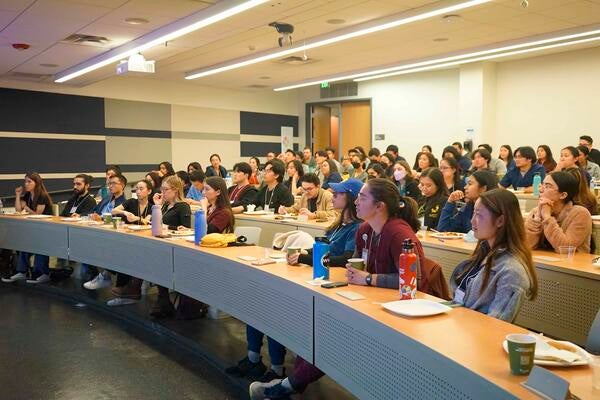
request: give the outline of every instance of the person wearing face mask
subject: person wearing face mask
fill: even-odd
[[[86,216],[93,210],[96,205],[96,202],[89,192],[90,184],[91,186],[92,177],[85,174],[79,174],[74,177],[73,184],[73,196],[68,201],[60,215],[63,217],[73,217]]]
[[[351,164],[353,169],[353,173],[349,176],[352,178],[357,179],[364,183],[369,178],[365,170],[365,157],[362,153],[357,153],[351,157]]]
[[[385,174],[387,177],[391,177],[391,176],[393,172],[392,167],[396,160],[396,159],[392,154],[388,153],[383,153],[380,157],[379,163],[383,169]]]
[[[414,199],[415,201],[419,202],[421,197],[421,192],[418,187],[418,182],[414,178],[410,167],[406,160],[402,160],[400,161],[396,161],[393,167],[393,179],[398,189],[401,196],[407,196]]]
[[[464,191],[457,190],[452,192],[443,208],[438,224],[437,230],[443,232],[457,232],[466,233],[471,230],[471,219],[473,215],[474,205],[480,195],[488,190],[496,189],[498,185],[497,176],[489,171],[484,170],[482,171],[475,171],[472,175],[467,178],[467,184]]]

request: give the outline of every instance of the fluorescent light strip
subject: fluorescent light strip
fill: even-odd
[[[267,2],[268,0],[250,0],[236,6],[232,7],[196,22],[161,36],[148,42],[119,53],[115,55],[86,67],[82,68],[63,76],[59,76],[54,82],[58,83],[62,83],[90,72],[121,60],[135,54],[185,35],[245,11]]]
[[[543,44],[556,42],[588,36],[600,34],[600,29],[595,30],[543,39],[512,45],[474,52],[414,63],[357,73],[311,81],[275,88],[274,91],[282,91],[320,84],[322,82],[333,82],[358,78],[365,76],[377,75],[389,72],[409,69],[451,61],[467,59],[473,57],[518,49],[527,47],[543,45]]]
[[[442,15],[489,2],[492,0],[471,0],[465,2],[437,9],[408,17],[406,17],[369,27],[327,38],[313,42],[274,52],[241,61],[219,66],[206,68],[190,72],[186,75],[185,79],[191,80],[228,71],[250,65],[274,59],[339,42],[407,24],[440,15]]]
[[[355,82],[358,82],[406,74],[420,72],[470,63],[505,57],[539,51],[555,48],[585,43],[600,40],[600,36],[590,38],[577,40],[549,45],[531,48],[498,54],[496,54],[451,62],[407,70],[388,73],[354,79]]]

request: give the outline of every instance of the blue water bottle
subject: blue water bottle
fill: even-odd
[[[533,178],[533,193],[535,197],[539,197],[539,188],[541,184],[541,177],[539,173],[536,173]]]
[[[329,254],[330,249],[329,240],[325,237],[317,237],[313,246],[313,279],[321,278],[326,280],[329,279],[329,273],[328,262],[324,259],[327,259]]]
[[[203,237],[206,235],[207,231],[206,215],[203,209],[201,208],[195,212],[194,217],[195,221],[194,222],[194,243],[198,246]]]

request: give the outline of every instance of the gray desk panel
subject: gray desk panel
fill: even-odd
[[[293,283],[249,267],[243,264],[194,250],[174,247],[174,286],[175,290],[216,307],[253,326],[281,343],[306,359],[312,360],[313,316],[313,297],[311,292]]]
[[[344,305],[323,297],[315,295],[315,365],[350,391],[360,399],[451,399],[455,400],[482,399],[516,399],[516,397],[458,364],[407,336],[350,309]]]
[[[100,228],[89,228],[69,227],[70,259],[128,274],[169,288],[173,287],[172,281],[173,263],[173,250],[171,244],[153,240],[143,237],[137,237],[132,234],[120,233]]]
[[[8,249],[64,258],[68,258],[68,226],[44,221],[21,218],[6,218],[0,218],[0,248]]]

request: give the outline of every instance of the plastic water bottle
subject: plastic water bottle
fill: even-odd
[[[1,197],[0,200],[0,214],[3,214],[4,212],[3,207],[3,203]]]
[[[329,270],[327,261],[325,261],[329,254],[330,249],[329,240],[325,237],[317,237],[313,246],[313,279],[321,278],[326,280],[329,279]]]
[[[207,232],[206,215],[203,209],[201,208],[195,212],[194,217],[195,221],[194,222],[194,243],[198,246],[200,242]]]
[[[153,205],[152,208],[152,212],[151,229],[153,237],[154,236],[162,236],[162,213],[161,206],[157,205]]]
[[[535,197],[539,197],[539,188],[541,184],[541,177],[539,173],[536,173],[533,178],[533,193]]]

